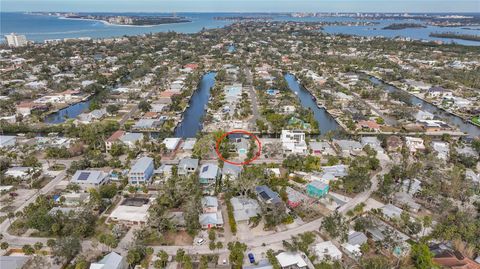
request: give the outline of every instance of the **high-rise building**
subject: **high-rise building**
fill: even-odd
[[[25,35],[18,35],[14,33],[12,33],[8,35],[5,35],[5,38],[8,46],[13,47],[21,47],[27,45],[27,40]]]

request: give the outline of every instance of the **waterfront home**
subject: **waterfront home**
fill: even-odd
[[[305,132],[286,130],[282,130],[281,135],[281,139],[283,151],[286,153],[301,154],[305,154],[308,152],[308,148],[306,143],[305,140]]]
[[[103,109],[97,109],[92,111],[88,113],[83,113],[77,116],[78,120],[78,122],[86,124],[90,123],[96,120],[99,120],[107,114],[107,112],[105,108]]]
[[[283,203],[278,193],[273,191],[269,187],[265,185],[260,185],[262,186],[257,186],[255,189],[257,196],[257,197],[263,204],[268,206],[272,205],[276,206],[284,204]]]
[[[0,135],[0,148],[10,148],[15,146],[17,141],[17,140],[16,136],[12,136]]]
[[[141,157],[141,158],[137,160],[130,170],[128,176],[129,185],[130,184],[142,184],[149,183],[154,171],[154,166],[153,159],[149,157]]]
[[[438,120],[419,120],[418,122],[421,126],[426,132],[438,132],[444,130],[450,130],[451,128],[449,125],[442,121]]]
[[[224,179],[227,178],[231,180],[237,180],[240,175],[243,169],[243,167],[241,166],[228,163],[225,162],[223,167],[222,170],[222,174]]]
[[[363,147],[362,146],[359,142],[352,140],[334,140],[333,142],[335,146],[336,144],[337,149],[342,156],[346,157],[359,155],[362,151]]]
[[[79,185],[82,189],[87,190],[91,188],[95,188],[95,189],[109,182],[109,173],[103,172],[104,171],[88,170],[77,170],[71,179],[71,183]]]
[[[313,265],[308,258],[303,252],[281,252],[280,254],[276,255],[276,259],[277,259],[279,264],[282,269],[314,269]]]
[[[332,147],[328,142],[324,141],[317,142],[313,141],[311,142],[309,142],[309,146],[311,154],[316,155],[322,155],[326,156],[328,155],[335,156],[336,154],[335,150]]]
[[[342,256],[342,252],[330,241],[325,241],[315,245],[313,248],[316,255],[317,259],[321,261],[326,260],[334,261],[337,260],[341,260]]]
[[[187,138],[181,146],[183,151],[188,152],[193,152],[194,147],[197,140],[196,138]]]
[[[431,87],[427,92],[427,95],[434,98],[449,98],[453,97],[453,93],[452,92],[447,90],[442,87],[438,86],[433,86],[435,87]]]
[[[356,125],[357,129],[360,129],[364,131],[368,131],[379,132],[380,130],[380,125],[376,122],[372,120],[361,120],[363,121],[359,121]]]
[[[179,174],[177,175],[186,175],[195,173],[198,167],[199,161],[198,159],[188,158],[184,158],[179,161],[177,173]]]
[[[145,224],[148,219],[148,211],[154,198],[125,198],[112,212],[109,216],[109,221],[118,222],[123,224],[132,225]]]
[[[397,136],[390,136],[386,138],[386,148],[388,152],[394,152],[398,151],[402,148],[403,144],[401,137]]]
[[[23,101],[16,105],[16,113],[21,115],[26,116],[30,115],[34,110],[47,109],[47,107],[43,105],[34,103],[34,102]]]
[[[215,184],[216,180],[221,178],[221,173],[219,168],[217,164],[209,163],[205,163],[207,164],[204,164],[200,167],[199,182],[204,185],[210,185]]]
[[[308,197],[302,193],[290,187],[286,187],[286,191],[288,199],[287,201],[287,205],[291,208],[295,208],[299,206],[305,202],[308,201]]]
[[[181,138],[165,138],[162,142],[165,146],[166,151],[169,152],[175,152],[179,146],[181,141]]]
[[[425,147],[424,142],[422,138],[412,137],[405,137],[405,143],[407,147],[411,153],[416,153],[417,151],[421,151],[425,150]]]
[[[110,252],[110,253],[104,256],[100,261],[96,262],[90,264],[90,269],[126,269],[128,268],[128,264],[126,260],[126,257],[124,257],[120,255],[115,252]]]
[[[426,111],[420,110],[413,116],[415,117],[416,121],[427,120],[432,120],[434,118],[434,114],[431,113]]]
[[[346,242],[342,244],[342,246],[346,253],[353,258],[357,258],[361,256],[362,254],[361,250],[361,246],[366,243],[367,243],[368,239],[366,235],[362,232],[354,231],[350,230],[349,233],[348,238]]]
[[[321,198],[325,197],[328,193],[329,189],[329,185],[323,182],[316,180],[315,180],[311,182],[306,186],[306,193],[310,196],[316,198]]]
[[[163,123],[163,120],[161,119],[139,119],[132,127],[133,129],[140,130],[150,130],[160,128]]]
[[[218,211],[219,205],[218,200],[216,197],[212,196],[203,196],[201,200],[202,208],[202,212],[205,213],[214,213]]]
[[[253,199],[246,197],[234,197],[230,199],[233,208],[233,212],[234,218],[237,223],[242,222],[248,221],[253,217],[260,215],[261,211],[260,207],[258,203],[255,199]]]

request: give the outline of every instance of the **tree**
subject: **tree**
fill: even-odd
[[[53,256],[67,260],[73,259],[82,249],[79,238],[70,236],[68,237],[61,237],[57,240],[55,245],[53,246],[53,250],[52,252]]]
[[[159,260],[156,260],[160,262],[160,266],[162,266],[157,268],[165,268],[167,264],[169,255],[164,250],[160,250],[157,254],[157,257],[159,257]]]
[[[23,251],[25,255],[31,255],[35,253],[35,249],[32,246],[28,244],[27,244],[22,247],[22,251]]]
[[[138,107],[142,112],[148,112],[151,108],[151,107],[150,103],[144,100],[143,100],[139,102]]]
[[[344,217],[337,211],[334,212],[334,213],[328,216],[326,216],[322,222],[322,228],[333,238],[340,238],[341,241],[345,241],[347,239],[348,235],[348,227],[347,222],[346,222]]]
[[[116,195],[117,191],[117,186],[114,184],[106,184],[100,186],[99,191],[100,196],[103,198],[111,199],[112,198]]]
[[[428,245],[424,243],[420,243],[412,245],[411,252],[411,257],[416,269],[430,269],[437,268],[433,261],[433,255],[429,249]]]
[[[176,253],[175,260],[176,262],[181,263],[183,261],[185,254],[185,250],[181,248],[179,248]]]
[[[8,249],[9,245],[8,242],[1,242],[0,245],[0,249],[4,250]]]
[[[237,269],[238,269],[242,268],[244,256],[244,252],[246,251],[247,247],[246,245],[237,241],[235,242],[229,242],[228,244],[228,248],[230,252],[229,257],[229,259],[232,265],[232,268]]]
[[[43,243],[41,242],[36,242],[34,245],[34,249],[37,251],[41,250],[43,247]]]

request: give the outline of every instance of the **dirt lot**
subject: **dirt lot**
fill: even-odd
[[[193,243],[193,238],[185,231],[180,231],[176,233],[174,232],[169,232],[165,234],[165,238],[166,242],[170,245],[185,246],[194,244]]]

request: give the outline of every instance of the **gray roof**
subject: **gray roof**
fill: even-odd
[[[123,142],[135,142],[142,139],[143,138],[143,134],[141,133],[126,133],[118,139]]]
[[[343,150],[350,150],[355,149],[362,148],[362,146],[359,142],[352,140],[334,140],[335,143]]]
[[[198,159],[188,158],[184,158],[180,160],[178,166],[179,174],[182,169],[182,171],[186,168],[192,168],[196,170],[198,167],[199,161]]]
[[[201,225],[223,225],[223,217],[221,211],[217,211],[216,213],[205,213],[200,215],[199,217],[199,221]]]
[[[260,196],[261,199],[266,202],[270,202],[274,204],[280,203],[282,202],[279,195],[268,187],[268,186],[263,185],[255,187],[255,190],[258,196]]]
[[[218,172],[219,168],[216,164],[208,163],[207,164],[203,164],[200,169],[200,173],[199,177],[202,178],[209,179],[213,179],[217,177]]]
[[[327,186],[328,188],[328,184],[327,184],[323,182],[318,180],[315,180],[311,182],[308,185],[315,187],[316,189],[320,189],[322,190],[326,188]]]
[[[97,264],[101,264],[105,265],[101,268],[104,269],[118,269],[122,268],[122,263],[123,257],[120,255],[114,252],[111,252],[102,258]]]
[[[397,207],[392,204],[388,204],[384,206],[380,208],[381,209],[384,215],[390,217],[388,218],[400,217],[401,214],[403,210]]]
[[[31,257],[23,256],[0,256],[0,268],[11,269],[18,269],[22,268],[29,259]]]
[[[348,244],[353,245],[361,245],[367,242],[367,238],[365,234],[361,232],[354,232],[350,234],[349,233],[348,240]]]
[[[139,159],[138,159],[134,165],[132,167],[130,171],[130,173],[143,173],[148,168],[151,163],[153,163],[153,159],[149,157],[143,157]]]
[[[242,269],[273,269],[273,267],[268,260],[261,260],[255,265],[256,264],[245,266],[243,266]]]
[[[330,173],[336,176],[337,177],[342,177],[347,175],[348,174],[346,165],[336,165],[332,166],[326,166],[322,167],[323,174],[324,173]]]
[[[218,207],[218,199],[216,197],[210,196],[204,196],[206,197],[202,197],[201,201],[202,205],[202,207]]]
[[[243,169],[243,167],[241,166],[235,165],[228,163],[224,163],[224,165],[222,169],[222,174],[225,175],[230,175],[234,177],[238,177],[241,172]]]
[[[105,179],[108,175],[109,174],[102,171],[90,170],[77,170],[73,176],[71,180],[72,183],[81,184],[98,184]]]
[[[242,221],[249,220],[250,218],[260,214],[261,211],[258,202],[254,199],[243,197],[234,197],[230,199],[234,212],[234,217],[235,221]]]

